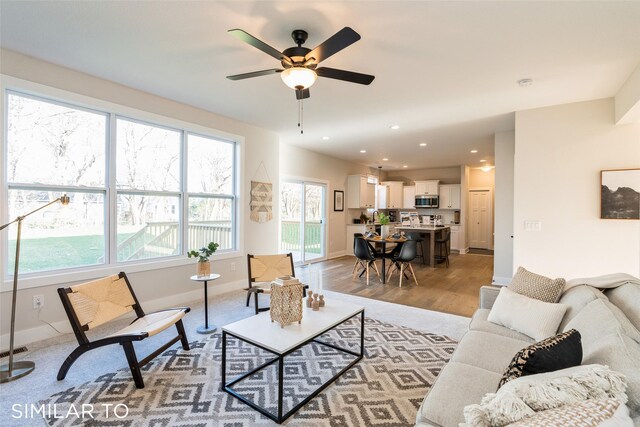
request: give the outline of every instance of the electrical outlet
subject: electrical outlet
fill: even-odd
[[[231,264],[230,262],[230,267],[231,271],[236,271],[236,264],[237,263],[233,262]]]
[[[44,295],[40,295],[42,294],[38,295],[34,295],[33,298],[33,309],[39,309],[43,307],[44,305]]]

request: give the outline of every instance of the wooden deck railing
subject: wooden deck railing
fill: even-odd
[[[286,251],[301,251],[300,238],[300,233],[301,229],[299,221],[281,221],[281,250]],[[319,221],[313,222],[305,222],[305,235],[304,250],[306,253],[321,254],[322,225]]]

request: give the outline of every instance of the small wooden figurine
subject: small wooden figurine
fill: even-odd
[[[324,307],[325,305],[324,295],[320,295],[319,298],[319,305],[320,307]]]
[[[313,296],[313,291],[309,290],[308,291],[308,297],[306,301],[306,305],[308,308],[312,308]]]

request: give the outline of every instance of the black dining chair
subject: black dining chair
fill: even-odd
[[[377,274],[379,279],[381,280],[380,274],[377,267],[375,263],[376,257],[375,252],[369,244],[364,238],[360,237],[354,239],[354,253],[357,259],[357,262],[364,268],[364,272],[366,272],[366,277],[367,287],[369,284],[369,271],[370,267],[373,267]],[[352,280],[355,279],[358,270],[354,268]]]
[[[442,230],[440,237],[435,239],[435,249],[436,253],[434,257],[436,261],[445,261],[446,266],[448,269],[449,265],[450,245],[450,229],[446,229]]]
[[[405,235],[406,238],[417,242],[417,248],[419,249],[416,257],[420,257],[422,259],[422,263],[426,265],[426,260],[424,248],[424,240],[425,240],[421,233],[416,231],[417,232],[407,232]]]
[[[391,277],[391,276],[394,271],[399,271],[399,287],[401,287],[405,271],[407,266],[413,277],[415,284],[418,285],[417,279],[411,263],[417,256],[417,241],[413,240],[408,240],[403,243],[397,256],[392,260],[392,264],[388,276],[387,283]]]
[[[354,233],[353,250],[355,256],[356,240],[356,239],[365,237],[364,236],[363,233]],[[356,260],[352,271],[352,274],[355,273],[355,272],[357,268],[359,264],[360,266],[360,261],[359,261],[356,256]]]

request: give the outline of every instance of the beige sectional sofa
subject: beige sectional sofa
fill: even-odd
[[[487,320],[491,308],[499,292],[500,287],[486,286],[480,290],[480,307],[473,316],[468,331],[461,340],[450,361],[440,374],[419,408],[415,426],[455,426],[464,421],[463,409],[467,405],[479,402],[485,394],[495,392],[501,377],[516,352],[533,343],[533,339],[520,333],[492,323]],[[630,283],[604,291],[585,285],[576,286],[563,293],[559,302],[569,306],[557,333],[574,328],[582,334],[583,364],[597,364],[608,365],[611,369],[622,373],[627,377],[629,401],[627,405],[635,425],[640,425],[640,286]]]

